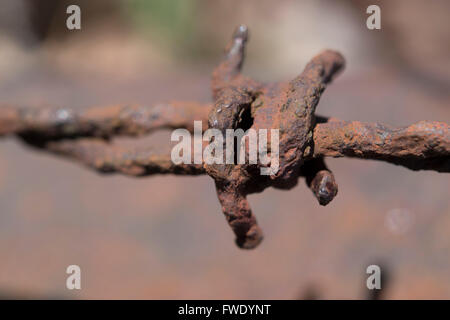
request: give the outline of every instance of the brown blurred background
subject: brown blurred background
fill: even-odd
[[[320,207],[302,181],[291,191],[268,190],[248,198],[267,238],[255,251],[238,250],[220,209],[211,179],[207,177],[156,176],[143,179],[99,175],[66,160],[29,149],[14,139],[3,139],[0,143],[0,296],[34,298],[242,299],[368,298],[365,269],[370,264],[380,264],[385,279],[382,299],[450,298],[450,181],[448,175],[431,172],[416,172],[380,162],[351,159],[329,159],[328,163],[339,183],[339,195],[328,207]],[[48,105],[82,108],[87,106],[134,102],[148,104],[175,99],[210,101],[209,78],[234,27],[242,22],[250,26],[251,37],[244,72],[261,80],[272,81],[291,78],[298,74],[309,59],[325,47],[340,50],[347,60],[347,69],[327,90],[318,107],[318,113],[347,120],[377,121],[399,126],[422,120],[450,121],[450,39],[449,1],[384,1],[150,0],[43,1],[25,0],[0,0],[0,102],[33,107]],[[66,30],[66,7],[77,3],[82,9],[82,30]],[[82,271],[82,290],[66,290],[66,266],[78,264]],[[367,30],[366,9],[371,3],[381,6],[381,30]],[[142,142],[164,145],[169,141],[169,132],[160,132]]]

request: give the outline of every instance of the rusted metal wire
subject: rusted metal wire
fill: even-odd
[[[344,66],[344,59],[339,53],[329,50],[322,52],[311,60],[300,75],[291,81],[271,84],[263,84],[240,74],[249,30],[244,26],[238,26],[226,50],[225,58],[213,72],[212,84],[213,104],[207,105],[190,102],[175,102],[153,106],[142,106],[130,105],[93,108],[78,112],[66,108],[46,109],[31,109],[6,106],[0,109],[0,136],[15,135],[21,137],[29,145],[76,160],[102,173],[120,173],[133,176],[144,176],[158,173],[188,175],[209,174],[214,180],[224,215],[236,235],[236,242],[240,248],[255,248],[261,241],[263,236],[246,198],[248,194],[262,191],[268,187],[289,189],[297,184],[299,177],[305,177],[306,182],[321,205],[326,205],[336,196],[338,189],[334,176],[325,164],[324,157],[352,157],[385,161],[414,170],[432,170],[440,172],[450,172],[450,131],[447,123],[424,121],[402,128],[392,128],[383,124],[342,121],[315,116],[315,109],[326,86]],[[261,164],[174,164],[169,154],[161,154],[151,149],[128,149],[114,145],[112,138],[119,135],[140,136],[162,128],[185,128],[192,132],[194,121],[202,121],[203,129],[214,128],[223,132],[227,129],[278,129],[280,134],[279,141],[279,170],[274,174],[266,176],[260,174]]]

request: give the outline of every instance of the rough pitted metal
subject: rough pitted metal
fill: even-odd
[[[300,177],[304,177],[307,184],[321,205],[326,205],[336,196],[338,189],[334,176],[324,163],[324,157],[354,157],[385,161],[414,170],[433,170],[441,172],[450,172],[450,129],[447,123],[439,122],[421,121],[408,127],[394,128],[381,124],[352,121],[342,121],[315,116],[315,111],[322,93],[327,85],[344,66],[344,58],[335,51],[327,50],[314,57],[299,76],[290,81],[270,84],[264,84],[244,76],[240,72],[243,63],[248,34],[247,26],[239,26],[234,33],[222,61],[212,73],[212,88],[213,104],[205,105],[192,102],[175,102],[150,106],[130,105],[92,108],[79,112],[64,108],[49,108],[35,109],[4,106],[0,109],[0,136],[16,135],[32,146],[74,159],[102,173],[118,173],[134,176],[144,176],[154,174],[167,174],[190,175],[207,174],[214,179],[218,197],[225,217],[235,234],[238,246],[242,248],[255,248],[264,238],[246,198],[248,194],[262,191],[268,187],[289,189],[296,185]],[[122,148],[114,144],[113,137],[121,135],[138,136],[163,128],[185,128],[192,132],[195,120],[203,122],[203,130],[214,128],[224,132],[228,129],[279,129],[279,170],[274,174],[268,176],[260,174],[261,164],[174,164],[169,154],[162,154],[151,149]]]

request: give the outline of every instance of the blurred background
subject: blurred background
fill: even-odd
[[[366,288],[366,268],[371,264],[381,265],[384,288],[378,298],[388,299],[433,298],[450,299],[450,181],[448,175],[434,172],[416,172],[380,162],[351,159],[328,159],[328,165],[335,172],[340,194],[326,207],[321,207],[302,181],[291,191],[268,190],[248,198],[265,234],[265,241],[254,251],[241,251],[233,244],[234,237],[223,216],[210,177],[159,176],[139,179],[116,176],[101,176],[69,161],[32,150],[11,138],[0,141],[0,298],[125,299],[363,299],[375,297]],[[327,48],[339,50],[347,59],[347,68],[326,91],[318,107],[318,113],[346,120],[377,121],[396,126],[407,125],[420,120],[450,121],[450,39],[449,1],[399,1],[187,0],[44,0],[0,0],[0,102],[29,107],[62,106],[74,108],[123,103],[151,104],[172,99],[210,101],[210,73],[236,25],[246,23],[251,31],[244,73],[264,81],[289,79],[300,73],[306,62],[321,50]],[[80,265],[82,274],[82,290],[66,290],[66,267],[72,264]],[[66,9],[71,3],[81,6],[81,30],[68,31]],[[366,9],[371,3],[381,6],[381,30],[368,30]],[[170,132],[159,132],[141,142],[164,146],[168,144]],[[120,139],[119,143],[134,143],[129,139]]]

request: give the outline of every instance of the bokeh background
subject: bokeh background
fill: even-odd
[[[412,171],[385,163],[353,159],[331,159],[327,161],[339,182],[339,195],[328,207],[320,207],[303,182],[290,191],[270,190],[248,197],[265,234],[265,241],[254,251],[241,251],[234,245],[233,236],[222,215],[211,180],[208,176],[193,177],[159,176],[137,179],[118,176],[102,176],[69,161],[30,149],[13,138],[0,140],[0,296],[5,298],[122,299],[335,299],[357,299],[374,298],[366,288],[366,266],[380,264],[383,274],[383,290],[380,297],[385,299],[450,298],[450,180],[448,174]],[[406,125],[421,120],[450,121],[450,39],[449,1],[403,1],[179,0],[69,0],[0,0],[0,102],[30,107],[63,106],[74,108],[132,102],[150,104],[174,99],[210,102],[210,73],[236,25],[246,23],[251,33],[244,73],[261,80],[272,81],[292,78],[299,73],[310,58],[324,48],[338,49],[347,59],[347,69],[326,91],[318,107],[318,113],[347,120],[378,121],[397,126]],[[66,30],[66,7],[77,3],[82,9],[82,30]],[[66,290],[66,266],[78,264],[82,271],[82,290]],[[366,29],[366,7],[377,3],[381,8],[382,30]],[[163,146],[168,144],[170,132],[159,132],[139,142]],[[129,139],[119,139],[119,143],[134,143]]]

